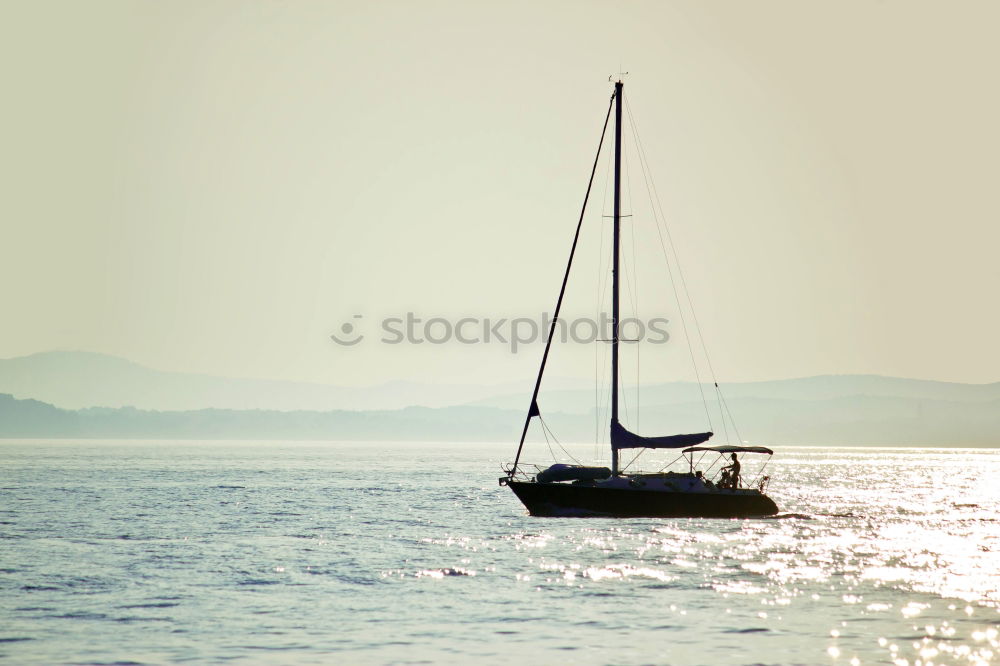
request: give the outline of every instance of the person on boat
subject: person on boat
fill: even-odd
[[[740,482],[740,474],[741,466],[736,453],[732,453],[731,456],[732,463],[729,465],[723,468],[723,481],[726,487],[734,489],[739,488]]]

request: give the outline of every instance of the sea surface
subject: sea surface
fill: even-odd
[[[512,457],[510,444],[10,441],[0,444],[0,661],[13,664],[110,663],[437,664],[1000,664],[1000,450],[780,447],[767,470],[781,516],[748,520],[530,518],[508,488],[498,487],[499,463]]]

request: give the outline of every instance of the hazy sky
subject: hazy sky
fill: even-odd
[[[1000,381],[1000,310],[996,305],[1000,235],[1000,92],[996,83],[1000,5],[995,2],[373,2],[5,2],[0,9],[0,66],[3,84],[0,276],[0,357],[57,349],[104,351],[164,370],[356,384],[395,380],[495,383],[531,378],[541,347],[511,355],[503,345],[388,346],[373,342],[379,317],[412,311],[424,316],[536,316],[553,305],[610,92],[607,75],[627,68],[626,88],[720,381],[755,380],[830,373],[874,373],[970,382]],[[640,314],[672,318],[666,282],[640,272]],[[598,257],[604,175],[603,162],[583,253]],[[338,347],[327,338],[354,315],[369,337],[355,348]],[[597,275],[582,263],[575,297],[583,314],[593,312]],[[667,381],[683,349],[667,344],[665,363],[643,366],[643,381]],[[593,376],[594,353],[588,350],[556,366],[561,376]],[[663,261],[658,244],[636,232],[637,258]],[[631,152],[631,193],[637,201],[646,196]]]

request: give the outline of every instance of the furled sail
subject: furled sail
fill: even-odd
[[[612,448],[616,450],[628,448],[678,448],[694,446],[710,439],[715,434],[711,432],[654,437],[644,437],[631,432],[617,422],[611,424],[611,440]]]

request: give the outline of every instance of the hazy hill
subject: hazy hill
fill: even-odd
[[[160,372],[115,357],[81,352],[53,352],[0,361],[0,395],[0,418],[0,437],[190,438],[283,439],[515,440],[522,425],[528,387],[393,384],[358,388]],[[723,427],[716,402],[710,403],[710,425],[697,384],[677,382],[643,387],[639,397],[641,421],[635,422],[635,390],[624,390],[623,421],[639,434],[658,435],[714,429],[717,443],[742,439],[756,443],[975,446],[1000,446],[1000,383],[977,385],[861,375],[842,375],[725,385],[729,407],[740,429],[739,436]],[[596,414],[593,389],[561,390],[557,380],[553,391],[545,384],[538,400],[543,416],[561,440],[583,442],[607,439],[607,411]],[[704,386],[707,397],[714,399],[714,387]]]
[[[156,411],[127,408],[93,408],[67,411],[36,400],[20,400],[0,393],[0,438],[278,439],[492,441],[516,442],[524,412],[490,407],[460,406],[434,409],[421,407],[372,411],[320,411],[226,410]],[[954,402],[892,397],[856,396],[823,400],[741,399],[730,404],[743,439],[760,444],[935,446],[1000,446],[1000,402]],[[705,416],[701,402],[661,406],[646,414],[636,430],[644,434],[664,434],[702,430]],[[593,442],[596,434],[606,442],[606,425],[595,428],[595,415],[545,411],[545,420],[562,441]],[[725,443],[725,433],[717,421],[715,443]]]
[[[91,408],[79,410],[67,410],[34,400],[18,400],[7,394],[0,394],[0,438],[49,438],[236,439],[255,440],[274,439],[375,440],[510,440],[516,429],[517,414],[491,408],[463,407],[440,409],[413,407],[396,410],[359,411],[337,410],[329,411],[220,410],[156,411],[131,408]]]
[[[157,371],[115,356],[86,352],[56,351],[0,360],[0,391],[21,398],[34,398],[69,410],[97,406],[113,407],[134,406],[138,408],[160,410],[190,410],[206,408],[233,409],[308,410],[356,409],[392,409],[410,406],[444,406],[521,390],[519,385],[445,385],[398,382],[366,387],[346,387],[313,383],[215,377],[206,375]]]
[[[177,411],[202,409],[327,410],[389,410],[412,406],[441,407],[461,404],[517,410],[525,409],[533,377],[527,377],[522,385],[445,385],[398,382],[366,387],[349,387],[312,383],[233,378],[154,370],[118,357],[95,353],[58,351],[0,360],[0,393],[39,400],[66,409],[133,406],[142,409]],[[727,399],[820,400],[858,396],[887,397],[964,402],[985,402],[1000,399],[1000,383],[977,385],[863,375],[844,375],[730,384],[723,386]],[[583,414],[595,408],[593,388],[566,389],[568,381],[547,378],[539,401],[544,410]],[[662,406],[701,401],[697,383],[675,382],[643,386],[639,395],[643,412]],[[630,406],[634,404],[635,389],[627,388],[624,395]],[[707,397],[715,396],[713,387],[704,386]]]
[[[759,382],[731,383],[722,387],[726,399],[730,401],[745,399],[778,400],[828,400],[858,396],[979,403],[1000,400],[1000,382],[988,384],[969,384],[868,375],[827,375]],[[675,382],[642,386],[639,393],[639,404],[645,409],[666,405],[701,401],[698,384],[691,382]],[[539,401],[543,409],[558,411],[583,413],[594,409],[594,388],[574,390],[547,390],[543,388]],[[525,401],[525,395],[516,393],[489,397],[471,401],[466,404],[513,409],[523,409]],[[623,394],[630,405],[634,404],[636,393],[634,387],[625,387]],[[715,388],[708,383],[701,387],[710,402],[715,400]]]

